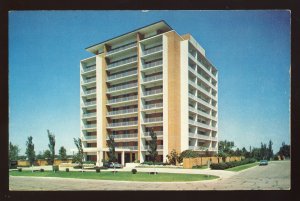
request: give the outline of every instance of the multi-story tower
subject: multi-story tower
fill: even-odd
[[[158,161],[166,161],[166,156],[174,149],[179,152],[189,149],[193,150],[217,152],[218,142],[218,111],[217,107],[218,103],[217,92],[218,77],[216,68],[211,64],[205,56],[205,51],[190,34],[180,35],[165,22],[160,21],[92,46],[85,49],[95,55],[80,62],[81,87],[81,136],[86,160],[93,160],[102,166],[102,159],[107,159],[108,148],[106,144],[109,135],[113,135],[116,143],[116,151],[119,162],[123,164],[137,160],[141,162],[148,160],[148,143],[150,139],[149,131],[153,129],[158,138]]]

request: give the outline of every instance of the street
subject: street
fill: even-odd
[[[174,182],[170,183],[166,182],[137,182],[115,181],[95,180],[63,178],[30,177],[12,176],[9,177],[9,190],[27,190],[31,191],[50,190],[58,191],[71,190],[290,190],[290,161],[274,161],[265,166],[257,166],[238,172],[232,172],[219,170],[218,176],[220,176],[219,179],[207,181],[185,182]],[[176,170],[177,172],[181,171],[193,173],[209,173],[213,175],[216,170],[203,170],[185,169],[183,170]],[[168,171],[168,169],[161,168],[157,171]]]

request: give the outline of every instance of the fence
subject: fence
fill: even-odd
[[[200,166],[207,165],[209,160],[211,164],[213,164],[225,162],[238,161],[242,160],[245,157],[237,156],[233,156],[231,157],[227,157],[226,156],[225,161],[223,161],[222,157],[206,157],[188,158],[184,158],[183,161],[183,168],[192,168],[194,166]]]
[[[39,159],[34,161],[34,166],[44,166],[49,165],[48,161],[43,159]],[[18,160],[17,162],[17,166],[20,167],[29,167],[30,165],[29,161],[25,160]],[[60,165],[62,163],[72,163],[72,159],[62,160],[56,159],[55,158],[53,166],[54,165]]]

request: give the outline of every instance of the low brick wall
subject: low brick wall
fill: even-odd
[[[30,166],[30,165],[29,161],[25,160],[18,160],[17,162],[17,166],[20,167],[26,167]]]
[[[36,166],[44,166],[48,165],[48,164],[47,160],[39,159],[35,161],[34,164]]]
[[[72,163],[72,159],[63,160],[55,159],[54,161],[54,165],[59,165],[63,163]]]
[[[210,161],[212,161],[209,163],[214,164],[223,162],[222,157],[198,157],[196,158],[184,158],[183,161],[183,168],[192,168],[194,166],[200,166],[207,165],[209,160]],[[243,160],[241,159],[245,157],[240,157],[235,156],[231,157],[227,157],[225,160],[225,162],[238,161]]]

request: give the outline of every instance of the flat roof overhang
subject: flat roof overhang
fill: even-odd
[[[98,54],[98,50],[103,48],[105,44],[114,44],[120,42],[125,39],[135,35],[138,33],[144,34],[158,29],[164,31],[162,32],[166,32],[172,30],[174,30],[163,20],[160,21],[137,29],[136,29],[132,31],[118,36],[108,40],[102,42],[85,48],[88,52],[90,52],[94,54]]]

